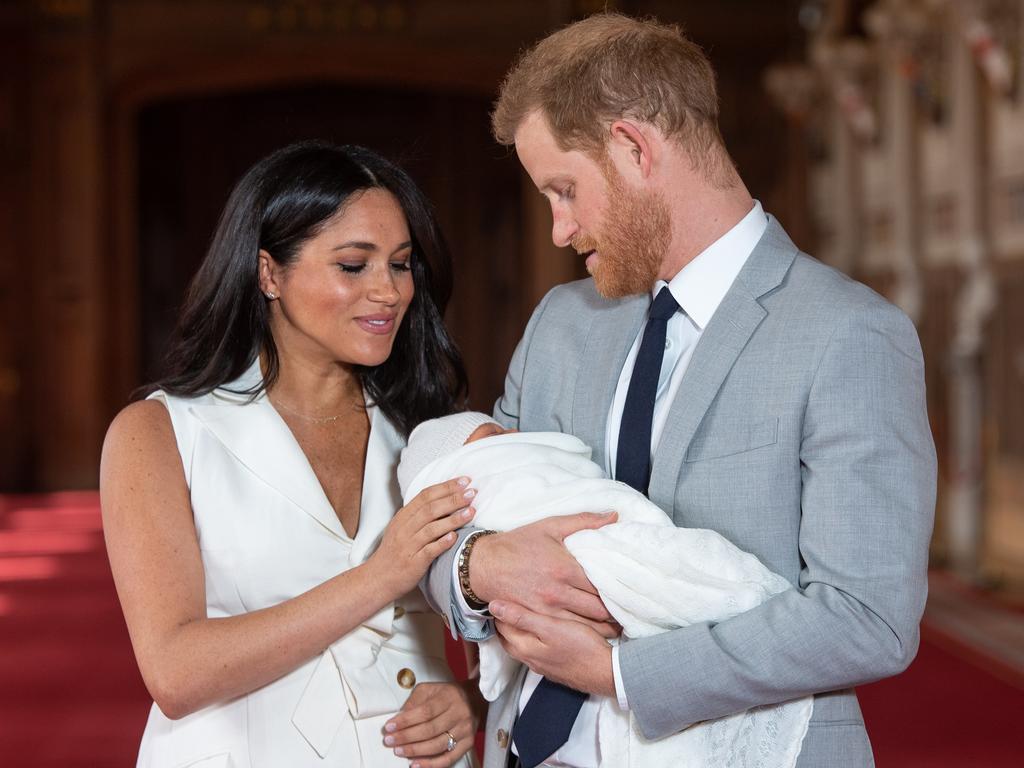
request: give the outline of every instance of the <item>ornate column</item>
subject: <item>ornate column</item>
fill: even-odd
[[[849,274],[854,274],[864,250],[865,226],[863,164],[863,147],[877,136],[877,117],[869,103],[870,76],[875,64],[870,49],[863,42],[852,39],[822,40],[812,47],[811,56],[820,72],[830,97],[831,108],[829,114],[828,135],[833,154],[836,244],[832,256],[832,265]]]
[[[986,75],[994,85],[999,78],[998,66],[978,42],[986,38],[982,3],[946,1],[944,9],[951,55],[952,125],[957,182],[956,201],[960,238],[958,263],[964,275],[954,310],[954,333],[950,347],[950,417],[952,445],[950,484],[948,491],[948,546],[953,568],[964,578],[974,580],[980,577],[980,557],[984,541],[986,499],[983,434],[985,404],[983,359],[987,321],[996,307],[997,295],[992,266],[992,246],[988,199],[988,96],[981,77],[988,61]]]
[[[920,119],[913,94],[914,49],[928,22],[928,14],[918,3],[901,0],[882,0],[866,12],[865,22],[870,34],[876,39],[881,57],[880,85],[884,116],[883,139],[892,173],[893,195],[893,260],[894,286],[891,298],[916,324],[920,319],[923,302],[923,289],[920,271],[922,255],[922,210],[920,174]]]

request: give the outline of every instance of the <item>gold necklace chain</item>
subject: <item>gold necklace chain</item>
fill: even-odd
[[[331,416],[319,417],[307,415],[288,406],[279,400],[276,401],[268,399],[274,407],[278,407],[298,417],[317,424],[328,424],[336,421],[344,414],[339,414]]]

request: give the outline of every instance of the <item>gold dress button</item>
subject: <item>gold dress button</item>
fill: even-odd
[[[411,689],[416,685],[416,677],[414,672],[408,668],[402,668],[397,675],[397,682],[402,688]]]
[[[498,744],[500,748],[505,749],[508,744],[508,733],[503,729],[498,729],[496,735],[496,739]]]
[[[399,605],[395,605],[394,610],[394,619],[400,619],[405,615],[406,611],[403,607]]]

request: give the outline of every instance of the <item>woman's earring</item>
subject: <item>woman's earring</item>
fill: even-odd
[[[267,299],[272,300],[273,300],[277,298],[275,294],[269,291],[264,293]]]

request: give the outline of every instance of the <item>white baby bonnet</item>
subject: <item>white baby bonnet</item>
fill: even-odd
[[[410,434],[407,445],[402,451],[397,473],[403,499],[419,473],[436,459],[449,454],[461,447],[474,431],[483,424],[496,423],[489,415],[478,412],[467,411],[425,421],[418,425]]]

